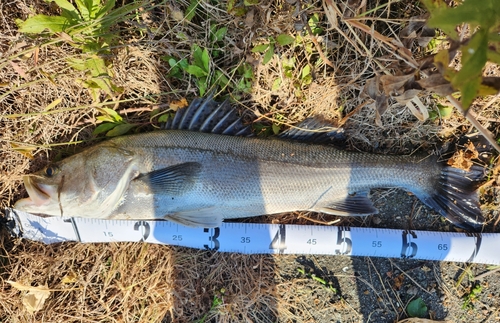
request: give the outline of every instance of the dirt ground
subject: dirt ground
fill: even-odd
[[[257,114],[256,131],[279,131],[310,116],[319,114],[345,130],[347,149],[381,153],[406,154],[418,151],[430,153],[443,146],[451,146],[463,135],[476,131],[458,111],[442,115],[449,104],[443,97],[421,92],[418,99],[428,108],[431,118],[421,121],[403,104],[391,99],[385,112],[378,117],[374,102],[363,89],[373,75],[400,75],[406,71],[404,64],[387,43],[349,22],[350,17],[392,40],[400,40],[403,28],[413,19],[424,21],[425,7],[412,1],[237,1],[200,1],[190,19],[188,9],[195,1],[119,1],[116,7],[140,3],[112,25],[111,32],[116,35],[104,55],[108,69],[97,77],[72,67],[70,60],[92,57],[64,33],[28,35],[19,32],[15,20],[27,18],[36,14],[57,15],[61,13],[56,5],[37,0],[3,0],[0,4],[0,158],[0,210],[26,195],[21,176],[41,169],[50,162],[71,155],[105,136],[91,134],[103,120],[103,108],[114,109],[123,119],[122,124],[134,124],[130,132],[154,131],[160,124],[159,118],[200,95],[200,83],[216,90],[218,99],[229,98],[240,111],[250,110]],[[48,245],[12,238],[2,229],[0,260],[0,322],[396,322],[409,317],[406,309],[409,302],[421,298],[428,308],[427,318],[438,321],[463,322],[500,322],[500,267],[476,264],[362,257],[295,255],[242,255],[136,243],[90,244],[67,243]],[[455,232],[455,228],[406,192],[396,189],[379,189],[370,194],[380,214],[363,218],[341,218],[335,225]],[[498,225],[500,198],[499,179],[491,177],[481,192],[481,205],[487,220],[483,232],[500,232]],[[500,101],[497,95],[474,101],[472,109],[478,120],[499,138]],[[195,44],[208,50],[210,61],[207,79],[173,67],[169,62],[185,59],[188,64],[195,64]],[[298,212],[244,220],[254,222],[312,224]],[[416,41],[404,42],[415,59],[424,58],[434,50],[431,45],[420,46]],[[30,312],[30,291],[38,288],[49,295],[39,310]],[[95,91],[88,82],[100,77],[111,81],[115,88]],[[266,59],[266,49],[256,50],[256,46],[274,43],[274,53]],[[294,37],[294,44],[281,44],[277,37],[284,34]],[[500,67],[488,64],[485,74],[500,75]],[[330,215],[306,214],[322,221],[336,220]],[[432,42],[433,46],[447,46],[439,33]]]

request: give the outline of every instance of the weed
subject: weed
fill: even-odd
[[[420,297],[408,303],[406,310],[408,314],[409,317],[415,317],[422,318],[426,317],[428,313],[428,309],[424,301],[420,298]]]
[[[263,62],[261,62],[265,65],[273,58],[276,42],[281,46],[291,45],[295,40],[295,38],[289,35],[285,34],[281,34],[275,38],[271,36],[268,39],[268,43],[257,45],[252,49],[252,53],[264,53]]]
[[[102,115],[97,117],[97,120],[104,122],[97,126],[93,132],[93,135],[97,135],[102,133],[106,133],[106,136],[111,137],[122,135],[128,132],[136,126],[135,124],[131,124],[123,120],[123,119],[115,110],[108,108],[98,108]]]
[[[117,40],[117,33],[112,30],[113,26],[122,21],[127,20],[127,15],[140,7],[142,3],[134,3],[115,9],[115,0],[108,0],[101,2],[101,0],[75,0],[76,7],[67,0],[55,0],[61,11],[60,16],[50,16],[39,14],[29,18],[24,21],[18,19],[16,22],[19,27],[19,31],[31,35],[37,35],[44,38],[50,38],[57,35],[59,41],[64,42],[81,51],[79,56],[66,58],[67,63],[75,70],[86,72],[86,78],[79,81],[81,85],[89,90],[94,102],[98,102],[101,90],[109,97],[113,97],[115,93],[119,93],[124,90],[117,86],[112,82],[113,75],[110,68],[110,63],[104,57],[110,54],[110,48]]]
[[[471,289],[470,293],[466,294],[463,298],[463,300],[462,309],[466,310],[475,308],[473,304],[477,299],[482,290],[482,286],[479,284],[475,285]]]
[[[209,315],[210,314],[217,310],[218,307],[224,304],[224,302],[223,297],[225,293],[225,289],[223,287],[219,292],[214,295],[211,306],[209,310],[201,319],[196,322],[199,323],[205,323]]]
[[[194,81],[199,91],[199,96],[204,96],[210,88],[221,88],[221,90],[226,90],[233,93],[231,98],[238,100],[241,94],[250,92],[254,78],[252,66],[247,63],[242,63],[227,75],[215,67],[214,60],[222,57],[223,53],[222,42],[227,32],[227,27],[220,28],[215,24],[211,24],[209,30],[210,50],[195,44],[191,47],[191,60],[184,58],[178,58],[167,55],[161,58],[170,65],[170,70],[167,76],[181,79],[187,74],[194,78]]]
[[[317,282],[323,286],[323,287],[332,292],[335,294],[337,294],[337,289],[333,287],[331,282],[328,282],[324,279],[314,274],[308,273],[303,269],[302,268],[298,268],[297,271],[303,275]]]
[[[431,0],[423,0],[432,17],[427,21],[429,26],[443,30],[459,48],[462,53],[461,62],[463,67],[458,71],[450,66],[450,50],[442,50],[437,53],[434,60],[446,80],[450,82],[454,89],[460,91],[463,109],[468,109],[475,97],[495,94],[500,90],[499,85],[486,83],[482,73],[487,61],[500,64],[500,37],[498,33],[500,26],[500,8],[495,0],[486,0],[479,3],[469,0],[464,1],[454,8],[449,7],[444,0],[435,1]],[[457,32],[456,27],[463,24],[468,24],[472,34],[469,38],[464,40]]]

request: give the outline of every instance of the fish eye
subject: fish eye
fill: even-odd
[[[48,166],[45,170],[45,174],[47,177],[51,177],[55,175],[56,174],[58,170],[57,166],[51,165],[53,166]]]

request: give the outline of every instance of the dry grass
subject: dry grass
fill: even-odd
[[[242,106],[259,111],[268,122],[295,123],[311,115],[320,114],[345,127],[351,149],[408,154],[417,149],[430,150],[473,130],[460,115],[423,122],[419,121],[403,106],[392,101],[379,126],[374,123],[375,111],[370,101],[360,95],[366,80],[375,74],[396,73],[401,60],[387,44],[354,27],[345,18],[369,12],[360,22],[367,24],[386,37],[398,39],[402,23],[424,12],[410,1],[400,1],[386,7],[385,2],[375,1],[363,6],[363,1],[336,2],[336,24],[331,14],[326,15],[321,2],[265,1],[248,9],[246,16],[237,17],[227,13],[225,0],[216,5],[201,0],[197,15],[190,23],[178,18],[190,4],[186,1],[167,0],[155,5],[153,1],[136,13],[134,20],[119,25],[121,36],[109,58],[113,65],[114,81],[125,90],[112,98],[100,97],[107,106],[117,109],[129,122],[140,124],[139,131],[152,130],[150,112],[155,108],[165,111],[171,101],[185,97],[191,99],[199,93],[194,78],[188,75],[181,79],[167,77],[171,67],[161,58],[166,55],[190,59],[192,43],[216,50],[208,35],[209,22],[229,29],[219,49],[225,54],[212,61],[212,69],[221,71],[235,83],[239,81],[234,69],[246,62],[254,67],[254,82],[251,92],[243,95],[239,101]],[[210,253],[162,246],[127,243],[84,245],[69,243],[48,246],[21,240],[10,239],[2,234],[2,265],[0,275],[0,321],[18,322],[192,322],[205,317],[205,322],[267,322],[273,319],[282,322],[305,322],[319,319],[309,311],[331,308],[342,315],[345,321],[360,322],[359,303],[341,298],[293,273],[288,276],[280,270],[273,257]],[[55,14],[57,10],[39,0],[9,0],[0,2],[0,125],[3,131],[0,137],[0,209],[7,207],[26,193],[20,181],[23,174],[37,170],[52,160],[69,155],[90,143],[99,112],[87,90],[76,81],[84,77],[83,73],[70,68],[64,59],[78,54],[78,50],[66,44],[46,45],[46,40],[28,37],[17,32],[14,20],[38,13]],[[335,66],[330,66],[324,61],[309,37],[295,47],[278,47],[269,64],[263,65],[261,55],[250,52],[254,46],[282,33],[297,35],[294,25],[302,20],[290,14],[298,5],[307,18],[318,12],[320,19],[318,26],[324,29],[317,41],[323,53]],[[6,279],[33,286],[46,285],[53,291],[42,310],[31,316],[22,305],[21,293],[8,285]],[[476,101],[474,108],[480,121],[498,134],[500,100],[495,97]],[[498,189],[491,185],[484,194],[492,222],[498,215]],[[311,223],[295,213],[251,220],[286,223]],[[308,64],[312,67],[313,79],[309,85],[300,82],[301,70]],[[296,59],[292,77],[284,77],[284,59]],[[435,111],[437,103],[435,98],[423,95],[420,99]],[[423,48],[414,45],[410,48],[415,57],[425,55]],[[498,66],[489,66],[486,73],[498,75]],[[384,311],[405,312],[393,306],[382,306]],[[367,282],[367,294],[376,295],[372,283]],[[342,219],[339,224],[348,225],[360,220]],[[62,100],[55,108],[45,110],[55,100]],[[69,274],[76,279],[70,283],[62,282]],[[386,302],[397,302],[388,295],[381,295]],[[347,286],[356,280],[353,276],[345,278]],[[277,90],[272,88],[277,78],[282,84]],[[320,219],[327,222],[335,219],[325,215]],[[231,91],[231,87],[219,90],[224,95]],[[77,146],[63,143],[85,141]],[[294,260],[284,257],[279,262]]]

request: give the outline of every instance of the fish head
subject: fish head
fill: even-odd
[[[67,158],[60,162],[54,163],[33,174],[25,175],[23,179],[29,197],[16,202],[13,208],[31,213],[53,216],[81,216],[104,217],[114,209],[123,198],[128,187],[130,180],[138,174],[136,159],[133,153],[110,143],[104,143],[85,150],[80,153]]]

